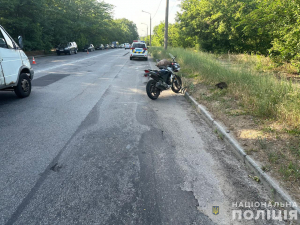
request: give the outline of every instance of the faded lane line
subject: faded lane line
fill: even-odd
[[[41,72],[43,72],[49,70],[58,68],[64,66],[79,62],[89,59],[95,58],[109,53],[112,53],[112,51],[105,53],[94,56],[93,56],[86,58],[78,60],[77,60],[70,62],[60,65],[51,67],[41,70],[39,70],[35,71],[35,74]]]

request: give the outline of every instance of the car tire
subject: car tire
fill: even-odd
[[[130,60],[132,60],[132,57],[130,57]]]
[[[69,53],[70,56],[72,54],[72,50],[70,50]]]
[[[148,57],[145,57],[145,61],[148,61]]]
[[[16,95],[20,98],[24,98],[29,96],[31,92],[31,81],[29,77],[26,73],[22,73],[19,77],[19,79],[18,83],[16,87],[14,87],[14,91]]]
[[[74,53],[77,54],[77,50],[75,50]]]

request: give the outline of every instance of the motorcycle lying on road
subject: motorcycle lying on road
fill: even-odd
[[[160,70],[145,70],[145,74],[146,74],[151,78],[148,82],[146,86],[146,91],[149,98],[153,100],[156,100],[159,96],[162,91],[166,90],[171,88],[173,92],[178,93],[179,93],[182,87],[182,83],[181,79],[178,75],[174,74],[174,72],[178,72],[180,69],[180,65],[175,61],[176,57],[169,53],[172,59],[172,63],[166,60],[162,60],[157,63],[157,67],[158,66]],[[162,62],[164,63],[159,63]]]

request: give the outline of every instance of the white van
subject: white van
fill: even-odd
[[[0,90],[14,90],[15,94],[21,98],[28,97],[31,92],[31,82],[35,73],[31,67],[28,57],[25,54],[20,47],[23,47],[22,38],[23,37],[19,37],[19,46],[15,42],[0,24]]]
[[[130,47],[132,46],[128,43],[123,44],[125,45],[125,50],[128,49],[132,48]]]

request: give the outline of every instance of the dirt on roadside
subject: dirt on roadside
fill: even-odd
[[[300,138],[300,134],[286,127],[271,120],[266,120],[262,118],[257,118],[248,114],[246,110],[241,107],[239,101],[236,99],[226,96],[226,89],[221,90],[214,86],[212,86],[195,81],[195,79],[184,78],[184,83],[193,83],[192,88],[188,88],[188,92],[201,104],[205,105],[210,112],[214,115],[214,119],[222,122],[236,138],[242,146],[248,155],[250,155],[260,166],[263,170],[277,181],[299,204],[300,201]]]

